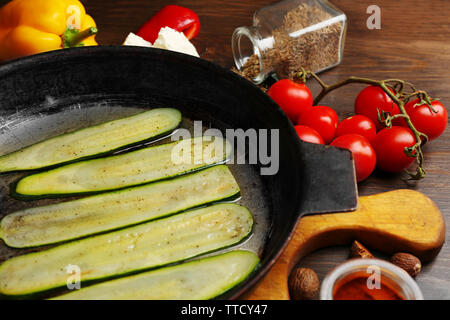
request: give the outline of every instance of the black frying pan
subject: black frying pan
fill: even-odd
[[[263,195],[261,206],[266,207],[269,213],[266,242],[259,252],[262,264],[249,279],[219,298],[237,298],[261,279],[279,256],[286,245],[300,216],[310,213],[345,211],[356,207],[354,172],[350,152],[301,142],[289,120],[272,100],[257,87],[232,72],[204,60],[185,55],[157,49],[130,47],[91,47],[57,51],[25,58],[0,66],[0,154],[5,154],[40,140],[60,133],[125,115],[137,108],[176,107],[189,119],[200,120],[212,127],[221,129],[232,128],[279,129],[279,143],[280,161],[278,174],[271,176],[257,176],[258,184],[240,180],[243,200],[251,197],[256,186]],[[25,205],[10,198],[7,191],[7,184],[17,177],[4,175],[0,184],[0,217]],[[0,261],[24,252],[0,247]],[[259,172],[260,164],[255,164],[252,170]],[[25,206],[42,204],[36,202]],[[124,108],[116,109],[117,104]]]

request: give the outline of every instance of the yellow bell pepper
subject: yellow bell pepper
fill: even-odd
[[[0,62],[43,52],[65,48],[80,46],[89,46],[98,45],[94,38],[97,31],[95,21],[87,14],[82,4],[77,0],[13,0],[0,9]]]

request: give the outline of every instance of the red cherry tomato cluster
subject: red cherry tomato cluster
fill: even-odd
[[[389,172],[400,172],[408,168],[413,162],[415,158],[405,155],[405,148],[413,146],[416,142],[415,137],[404,119],[400,118],[394,119],[391,128],[383,128],[381,124],[378,120],[378,111],[384,111],[389,112],[391,116],[400,113],[398,106],[394,104],[391,98],[380,88],[376,86],[368,86],[360,92],[355,101],[355,114],[364,115],[371,119],[376,126],[378,132],[374,138],[369,139],[375,151],[377,160],[376,165],[379,169]],[[431,107],[426,104],[420,104],[420,100],[416,99],[409,102],[405,106],[405,110],[410,118],[411,122],[418,131],[427,135],[429,141],[433,140],[440,136],[445,130],[448,120],[447,111],[440,101],[435,100],[431,102]]]
[[[368,86],[359,93],[355,101],[355,115],[345,119],[339,122],[337,114],[332,108],[325,106],[313,106],[313,96],[306,85],[297,83],[291,80],[285,79],[277,82],[266,92],[280,107],[294,124],[300,139],[307,142],[321,144],[328,144],[350,150],[354,158],[357,180],[361,181],[367,178],[373,171],[375,167],[388,172],[400,172],[408,168],[415,159],[405,154],[405,148],[413,146],[416,142],[415,137],[403,118],[394,119],[392,128],[384,128],[377,118],[380,111],[388,112],[392,116],[400,113],[399,108],[382,89],[376,86]],[[428,136],[429,140],[435,139],[443,133],[447,125],[448,117],[445,107],[438,100],[432,101],[432,109],[427,105],[421,105],[417,99],[405,104],[405,109],[416,129]]]

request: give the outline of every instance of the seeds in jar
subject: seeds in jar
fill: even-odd
[[[261,58],[262,70],[272,70],[281,78],[289,78],[293,79],[295,74],[299,72],[302,67],[310,71],[318,72],[338,64],[341,59],[341,43],[344,30],[344,21],[337,19],[333,19],[333,16],[318,5],[312,5],[304,3],[286,13],[280,26],[272,31],[273,42],[273,46],[262,53],[260,58],[255,54],[249,58],[241,69],[241,75],[247,78],[253,78],[260,72],[259,63]]]

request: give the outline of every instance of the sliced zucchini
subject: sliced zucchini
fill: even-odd
[[[66,202],[22,210],[6,216],[0,221],[0,236],[8,246],[19,248],[36,246],[55,243],[115,229],[166,216],[197,206],[235,196],[239,193],[239,186],[226,165],[220,165],[174,179],[103,194]]]
[[[105,234],[69,243],[46,250],[16,257],[6,261],[0,267],[0,294],[12,296],[31,294],[66,285],[68,278],[67,268],[71,266],[77,266],[80,271],[81,285],[85,281],[95,280],[118,276],[133,272],[161,266],[180,261],[235,244],[248,236],[252,229],[253,219],[249,211],[244,207],[234,204],[220,204],[195,210],[163,219]]]
[[[259,259],[257,255],[251,252],[238,250],[169,267],[103,283],[82,289],[54,298],[54,300],[204,300],[214,298],[231,289],[246,279],[258,265]]]
[[[6,172],[38,169],[51,166],[100,155],[151,139],[168,133],[175,129],[181,123],[181,114],[178,110],[170,108],[159,108],[121,119],[108,122],[51,138],[20,150],[0,157],[0,172]]]
[[[230,154],[231,148],[224,139],[218,137],[214,138],[197,137],[163,145],[151,147],[120,155],[74,163],[48,171],[27,176],[19,181],[12,192],[13,196],[21,198],[42,198],[56,196],[90,193],[112,190],[151,182],[166,178],[172,177],[209,166],[216,163],[225,161]]]

